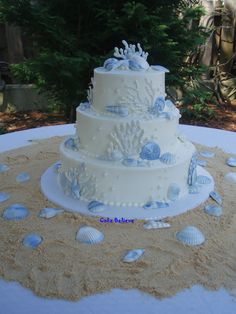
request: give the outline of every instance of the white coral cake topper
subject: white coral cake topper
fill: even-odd
[[[128,44],[124,39],[122,42],[125,48],[120,48],[120,49],[116,47],[114,49],[114,57],[117,57],[115,58],[111,58],[107,59],[104,63],[104,68],[109,71],[116,69],[123,69],[128,70],[128,69],[136,71],[144,71],[148,69],[149,65],[147,61],[148,53],[144,51],[139,43],[137,45]]]

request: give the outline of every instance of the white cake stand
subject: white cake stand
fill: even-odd
[[[209,197],[209,193],[214,189],[214,182],[213,178],[206,170],[199,166],[197,168],[198,175],[204,175],[211,178],[211,183],[200,186],[198,194],[189,194],[185,197],[171,203],[168,208],[150,209],[145,209],[142,207],[133,207],[111,206],[107,206],[104,211],[95,214],[89,211],[87,207],[88,203],[65,195],[62,189],[57,182],[57,174],[55,171],[55,165],[53,165],[44,172],[41,178],[41,189],[44,195],[52,202],[69,211],[76,212],[86,215],[94,216],[107,217],[112,219],[118,223],[124,221],[126,219],[161,219],[178,215],[183,213],[198,206],[202,203]],[[103,222],[104,218],[100,221]]]

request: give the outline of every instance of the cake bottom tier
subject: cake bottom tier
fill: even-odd
[[[127,206],[142,206],[148,202],[153,201],[170,202],[185,196],[189,191],[188,181],[190,164],[192,157],[195,152],[195,147],[190,143],[186,143],[181,148],[181,154],[176,156],[176,162],[174,165],[164,164],[160,161],[150,162],[145,165],[129,166],[124,166],[121,161],[114,162],[94,159],[83,156],[77,151],[66,150],[63,142],[60,147],[61,162],[62,164],[58,174],[58,182],[66,194],[85,201],[89,201],[96,200],[108,205]]]

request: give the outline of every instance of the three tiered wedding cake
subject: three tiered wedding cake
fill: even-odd
[[[65,140],[60,146],[61,167],[58,174],[58,181],[65,194],[84,201],[97,201],[108,205],[131,206],[163,206],[186,195],[194,190],[196,178],[196,160],[195,147],[181,135],[178,129],[180,113],[171,101],[165,99],[165,74],[169,70],[160,66],[149,66],[147,59],[148,54],[143,51],[140,45],[129,45],[123,40],[124,49],[115,48],[114,57],[105,61],[104,66],[95,69],[88,93],[88,102],[81,104],[77,109],[76,135]]]

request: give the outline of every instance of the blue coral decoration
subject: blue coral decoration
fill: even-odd
[[[140,155],[140,158],[146,160],[155,160],[159,159],[160,153],[160,148],[158,144],[152,141],[149,141],[142,147]]]

